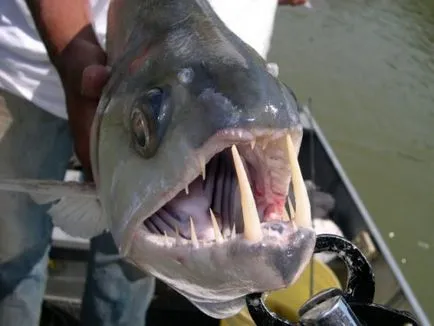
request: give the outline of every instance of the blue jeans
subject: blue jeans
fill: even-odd
[[[47,269],[48,255],[51,243],[52,223],[46,212],[48,205],[36,205],[27,194],[0,191],[0,326],[35,326],[39,324],[40,312],[47,279]],[[0,89],[0,178],[63,179],[72,151],[72,143],[67,122],[48,113],[29,102]],[[121,260],[110,234],[103,234],[91,240],[91,252],[85,289],[82,304],[81,318],[83,325],[145,325],[146,312],[155,288],[154,278],[147,276],[131,265]]]

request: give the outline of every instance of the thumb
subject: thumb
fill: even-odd
[[[110,75],[110,68],[102,65],[95,64],[87,66],[83,71],[81,86],[81,94],[86,97],[93,99],[98,99],[101,95],[103,88],[107,82]]]

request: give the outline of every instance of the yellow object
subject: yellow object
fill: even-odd
[[[56,268],[56,264],[55,261],[50,259],[48,262],[48,268],[50,269],[54,269]]]
[[[310,297],[311,266],[309,264],[296,282],[287,288],[272,292],[265,299],[266,306],[272,311],[276,313],[282,318],[294,322],[298,322],[298,310]],[[316,259],[313,259],[313,272],[314,276],[313,291],[314,294],[332,287],[341,288],[341,284],[334,273],[327,265]],[[220,321],[220,326],[254,326],[255,324],[252,320],[246,306],[240,313],[230,318],[225,319]]]

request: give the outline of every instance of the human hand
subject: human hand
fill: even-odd
[[[90,132],[92,123],[102,90],[109,77],[109,69],[105,66],[106,60],[106,56],[104,51],[98,43],[83,39],[76,39],[65,48],[56,64],[63,85],[65,96],[70,128],[74,143],[75,152],[79,160],[83,167],[83,171],[87,180],[93,180],[90,159]]]

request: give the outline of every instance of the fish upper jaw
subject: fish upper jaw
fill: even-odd
[[[232,128],[219,131],[191,155],[180,182],[163,193],[152,207],[138,207],[135,213],[119,236],[121,253],[126,254],[131,244],[132,235],[138,227],[152,219],[165,208],[165,205],[187,200],[195,195],[190,193],[199,178],[204,180],[203,186],[207,195],[209,203],[204,216],[196,216],[194,212],[182,220],[189,223],[191,217],[196,224],[196,217],[208,220],[208,231],[212,230],[210,209],[215,209],[211,202],[216,200],[209,192],[209,185],[212,191],[218,188],[220,196],[224,196],[224,192],[230,191],[233,196],[239,196],[238,187],[239,179],[236,175],[233,163],[231,158],[230,149],[234,145],[240,159],[240,164],[247,175],[245,184],[251,186],[243,188],[251,188],[253,197],[245,207],[251,206],[253,211],[258,211],[260,221],[279,220],[289,220],[287,209],[293,209],[292,203],[288,201],[289,207],[285,208],[293,170],[299,174],[297,185],[304,188],[296,198],[303,198],[297,207],[304,208],[296,211],[303,213],[290,215],[301,226],[307,226],[311,227],[310,208],[307,192],[302,183],[302,177],[296,157],[301,144],[302,132],[302,126],[298,125],[290,129],[269,129],[265,128],[249,129]],[[210,180],[209,176],[213,166],[213,161],[219,154],[226,154],[225,170],[230,170],[232,184],[230,188],[217,187],[220,180]],[[229,207],[231,217],[230,221],[231,225],[225,225],[226,229],[221,231],[225,233],[231,232],[235,223],[239,232],[243,230],[244,220],[237,218],[241,215],[241,210],[232,202]],[[292,163],[290,164],[287,147],[287,139],[290,139],[293,153]],[[171,222],[171,230],[167,230],[169,236],[173,236],[177,225]],[[183,213],[188,213],[189,209],[183,208]],[[217,214],[220,215],[221,211],[217,207]],[[159,235],[163,236],[165,232],[161,231]],[[233,201],[239,201],[238,197]],[[188,230],[186,235],[190,237]],[[292,170],[291,165],[296,167]]]

